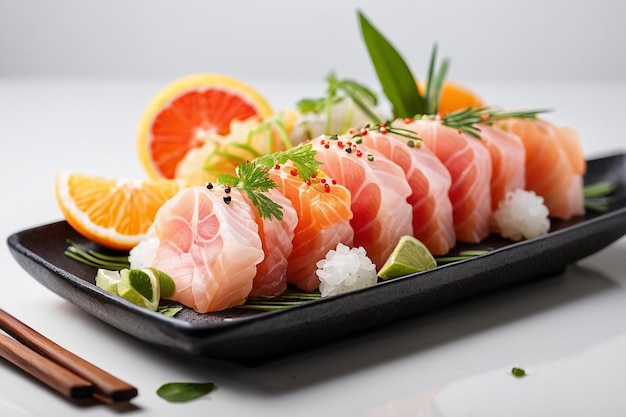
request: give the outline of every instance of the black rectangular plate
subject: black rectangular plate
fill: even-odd
[[[253,312],[237,308],[215,313],[200,314],[187,307],[173,318],[138,307],[95,286],[96,269],[77,262],[64,256],[68,239],[86,247],[103,250],[79,235],[64,221],[25,230],[9,236],[7,242],[13,256],[28,273],[47,288],[94,316],[135,337],[178,354],[252,364],[264,362],[325,345],[445,304],[524,280],[560,273],[566,266],[602,249],[626,234],[626,154],[616,154],[588,161],[585,183],[590,184],[600,181],[609,181],[617,187],[610,199],[609,210],[601,214],[591,212],[582,217],[567,221],[553,221],[550,233],[535,239],[515,243],[492,236],[478,245],[462,245],[454,250],[489,248],[493,250],[482,256],[441,266],[428,271],[380,283],[372,287],[310,302],[284,310],[269,312]]]

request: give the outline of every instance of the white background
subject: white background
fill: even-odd
[[[361,9],[402,52],[417,76],[424,76],[431,47],[436,41],[441,56],[453,57],[450,77],[462,81],[541,79],[555,81],[588,79],[617,80],[626,78],[626,3],[620,0],[534,0],[516,1],[482,0],[406,1],[380,0],[347,1],[331,0],[301,1],[273,0],[256,1],[130,0],[89,1],[81,0],[33,1],[1,0],[0,5],[0,75],[86,77],[158,77],[167,79],[193,72],[221,72],[246,79],[264,78],[320,80],[333,68],[339,76],[367,80],[372,79],[373,73],[359,32],[356,11]]]

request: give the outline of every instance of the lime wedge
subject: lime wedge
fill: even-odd
[[[150,268],[157,277],[159,281],[160,285],[160,297],[168,297],[172,296],[175,292],[175,283],[171,276],[164,272],[155,268]]]
[[[98,269],[96,277],[96,285],[106,291],[115,295],[118,295],[118,285],[121,280],[121,277],[119,271],[108,270],[104,269]]]
[[[399,277],[433,268],[437,266],[436,261],[424,244],[413,236],[406,235],[402,237],[385,263],[379,271],[378,276],[383,279],[390,279]]]
[[[151,310],[155,312],[158,307],[160,296],[160,285],[159,280],[154,272],[149,268],[144,269],[125,269],[120,271],[121,279],[118,285],[118,294],[123,298],[133,303]]]

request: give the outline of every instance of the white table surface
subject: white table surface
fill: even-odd
[[[17,265],[6,246],[1,250],[0,307],[68,349],[138,387],[140,393],[130,404],[119,406],[72,404],[5,361],[0,361],[0,414],[4,416],[51,415],[216,416],[385,416],[622,416],[626,411],[626,241],[622,240],[566,269],[565,274],[452,305],[327,348],[252,369],[217,361],[202,363],[169,355],[98,320],[43,287]],[[62,219],[52,191],[56,171],[67,169],[117,177],[145,177],[135,151],[135,132],[140,113],[154,92],[169,80],[89,80],[0,78],[0,118],[2,198],[0,233],[6,239],[11,233]],[[554,108],[545,118],[579,130],[585,154],[592,157],[625,151],[626,83],[476,83],[472,85],[490,103],[508,108]],[[278,108],[285,108],[304,96],[321,94],[322,85],[261,80],[252,82]],[[183,404],[171,404],[156,396],[157,387],[171,381],[215,382],[219,389],[202,399]],[[531,374],[519,380],[508,373],[514,366],[521,366]]]

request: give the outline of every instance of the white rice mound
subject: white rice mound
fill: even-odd
[[[374,285],[377,281],[376,267],[366,255],[365,249],[361,247],[357,248],[350,248],[342,243],[338,243],[336,250],[330,250],[327,254],[325,258],[316,263],[317,269],[316,273],[320,280],[320,292],[322,297],[339,294],[349,291]]]
[[[543,197],[539,196],[534,192],[520,189],[507,192],[504,199],[500,201],[498,210],[494,214],[494,218],[503,237],[516,241],[537,237],[547,233],[550,227],[549,211],[544,202]]]

